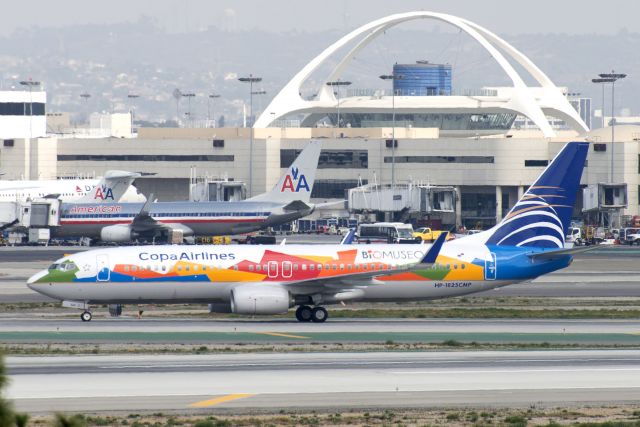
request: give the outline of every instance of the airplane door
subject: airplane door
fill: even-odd
[[[96,259],[97,267],[97,281],[110,281],[110,275],[109,260],[108,255],[103,254],[101,255],[97,255]]]
[[[485,275],[485,280],[495,280],[496,278],[497,265],[496,262],[496,257],[495,253],[491,253],[488,255],[490,255],[489,259],[485,259],[485,267],[484,271]]]
[[[282,264],[282,276],[285,278],[291,278],[292,276],[292,263],[289,261],[283,261]]]
[[[269,261],[268,264],[268,277],[271,278],[277,278],[278,274],[278,263],[275,261]]]

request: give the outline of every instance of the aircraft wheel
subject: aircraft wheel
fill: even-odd
[[[309,306],[304,305],[300,305],[296,311],[296,317],[298,321],[303,322],[308,322],[312,320],[313,315],[312,310]]]
[[[328,317],[328,313],[326,309],[323,307],[314,307],[312,311],[312,316],[311,320],[316,323],[322,323],[326,321]]]
[[[83,322],[87,322],[91,321],[92,317],[92,316],[91,312],[87,311],[84,311],[81,315],[80,317]]]

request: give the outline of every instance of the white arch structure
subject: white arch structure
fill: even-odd
[[[324,83],[337,80],[353,59],[357,53],[388,28],[408,21],[420,19],[431,19],[446,22],[465,32],[481,45],[492,57],[512,81],[513,89],[508,99],[491,99],[492,97],[473,97],[474,104],[481,98],[483,106],[495,111],[512,112],[526,116],[540,128],[546,137],[553,137],[555,134],[545,116],[547,114],[562,119],[576,131],[581,132],[589,130],[586,125],[558,87],[528,58],[504,40],[488,30],[465,19],[446,14],[423,11],[418,11],[391,15],[371,22],[352,31],[327,48],[301,69],[281,90],[273,99],[253,125],[257,128],[268,127],[271,122],[288,114],[309,112],[328,111],[336,108],[337,102],[333,90]],[[306,100],[300,96],[301,87],[313,72],[338,50],[362,35],[365,35],[347,54],[324,81],[316,99]],[[518,73],[498,48],[502,49],[510,58],[520,64],[540,85],[542,89],[537,99]],[[343,98],[341,107],[347,112],[351,105]],[[395,108],[402,109],[402,104],[398,103]]]

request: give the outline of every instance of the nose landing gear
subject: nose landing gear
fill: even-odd
[[[300,305],[295,313],[297,320],[301,322],[307,322],[311,321],[315,323],[321,323],[326,321],[328,317],[328,311],[323,307],[317,306],[313,308],[306,305]]]
[[[88,322],[92,320],[92,316],[91,312],[88,311],[84,311],[80,316],[81,320],[84,322]]]

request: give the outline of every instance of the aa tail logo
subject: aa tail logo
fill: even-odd
[[[307,192],[311,192],[305,175],[301,173],[297,167],[291,167],[291,173],[286,175],[282,185],[281,192],[289,191],[294,192],[298,192],[302,189],[306,190]]]
[[[111,188],[104,185],[97,187],[94,195],[94,199],[107,200],[114,200],[113,192]]]

